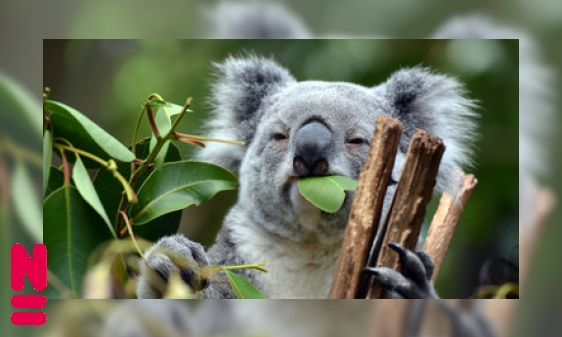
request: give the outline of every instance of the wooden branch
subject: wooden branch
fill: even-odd
[[[333,299],[349,299],[356,298],[362,276],[362,270],[365,266],[375,236],[377,231],[382,209],[383,201],[394,163],[402,127],[400,122],[387,117],[379,116],[377,120],[371,144],[371,148],[359,177],[358,184],[350,214],[343,243],[329,297]]]
[[[394,198],[390,216],[380,253],[376,266],[382,266],[391,268],[399,271],[399,256],[388,247],[388,243],[397,243],[408,250],[415,250],[427,205],[431,199],[439,166],[445,147],[441,139],[432,136],[424,130],[417,129],[412,137],[406,159]],[[375,280],[374,285],[370,289],[367,298],[382,298],[383,293],[382,289]]]
[[[432,259],[435,267],[432,279],[435,282],[445,258],[446,254],[464,207],[477,183],[477,179],[472,174],[464,174],[463,184],[456,197],[456,201],[449,194],[443,194],[440,200],[439,206],[430,225],[423,251],[429,255]]]

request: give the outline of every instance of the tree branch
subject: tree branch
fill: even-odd
[[[377,231],[382,209],[383,201],[392,170],[399,142],[402,127],[400,122],[389,118],[380,116],[377,121],[372,139],[370,151],[360,175],[343,242],[329,298],[334,299],[349,299],[356,298],[362,280],[362,270],[365,266],[375,236]]]

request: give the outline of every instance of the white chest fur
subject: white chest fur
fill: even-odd
[[[262,230],[253,228],[241,228],[234,233],[233,238],[237,245],[237,254],[241,255],[248,263],[266,262],[269,273],[260,273],[257,280],[267,297],[273,299],[318,298],[327,298],[329,293],[337,260],[342,243],[327,246],[316,242],[295,242],[274,236]]]

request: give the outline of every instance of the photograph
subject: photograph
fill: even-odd
[[[44,189],[44,242],[49,252],[48,269],[54,280],[45,291],[48,298],[248,298],[288,299],[357,298],[494,298],[500,288],[504,298],[518,298],[518,103],[518,40],[362,40],[44,40],[44,119],[52,162]]]

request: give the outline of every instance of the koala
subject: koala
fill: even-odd
[[[162,238],[145,253],[147,264],[142,265],[137,290],[138,298],[160,298],[163,293],[151,285],[149,274],[153,271],[166,281],[171,272],[176,272],[204,298],[235,298],[234,293],[223,274],[211,280],[199,271],[206,265],[237,265],[266,262],[269,273],[246,269],[235,271],[251,281],[269,298],[327,298],[332,281],[354,193],[348,191],[342,209],[332,214],[321,211],[301,196],[297,187],[297,179],[313,176],[341,175],[357,180],[367,155],[377,116],[388,116],[403,122],[403,131],[384,206],[387,210],[399,179],[410,139],[416,128],[421,128],[442,139],[446,147],[437,176],[435,190],[455,195],[461,184],[460,168],[471,163],[472,150],[470,144],[476,129],[475,101],[466,97],[466,88],[457,80],[422,67],[399,69],[384,83],[369,87],[344,82],[298,81],[274,60],[250,54],[242,57],[230,57],[215,66],[216,79],[211,90],[211,99],[214,109],[207,126],[211,137],[241,140],[244,146],[214,143],[201,150],[197,159],[218,164],[238,174],[239,180],[238,200],[228,213],[214,245],[205,251],[203,247],[180,234]],[[430,280],[433,267],[431,260],[421,252],[410,252],[394,244],[392,248],[400,254],[403,273],[383,268],[376,268],[384,287],[393,298],[433,298],[437,295]],[[179,267],[163,251],[181,255],[193,263]]]

